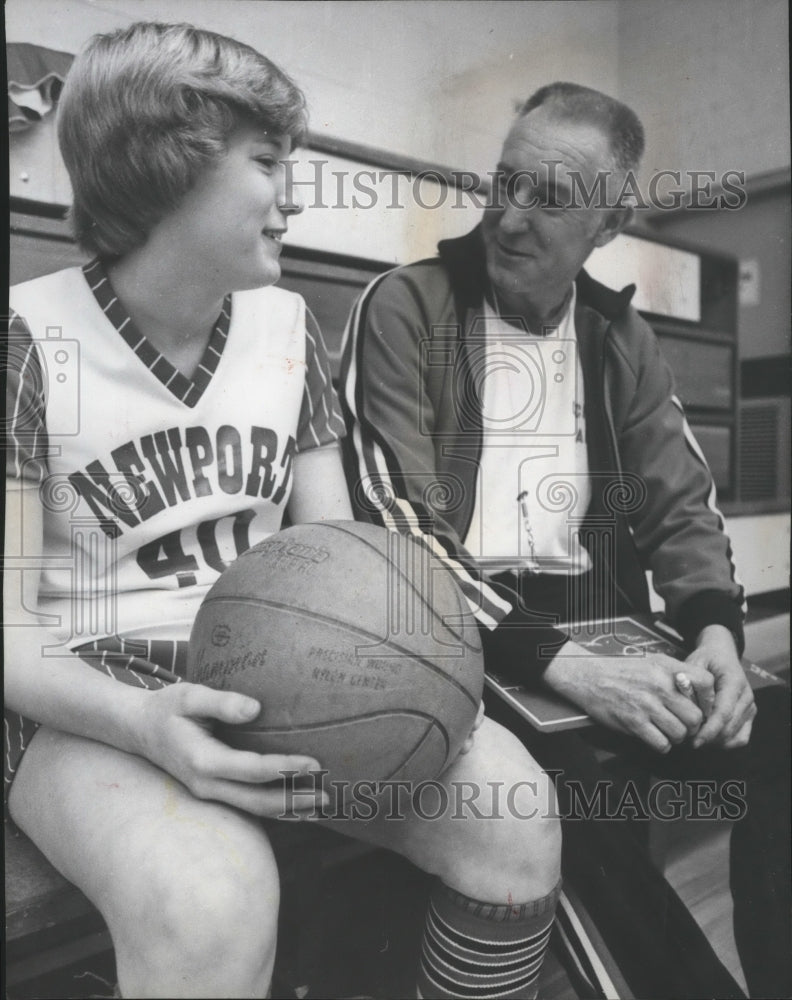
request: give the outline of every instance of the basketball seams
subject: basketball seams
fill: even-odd
[[[234,596],[210,596],[203,601],[202,609],[213,604],[225,604],[246,605],[272,609],[321,622],[332,627],[346,629],[352,633],[382,643],[386,641],[375,633],[369,632],[357,625],[306,609],[268,599]],[[410,649],[388,639],[387,644],[391,648],[424,667],[457,689],[476,707],[479,703],[461,683],[431,661]],[[197,624],[201,614],[200,610],[196,620]]]
[[[391,718],[402,716],[423,720],[438,728],[441,732],[447,747],[450,742],[447,731],[443,725],[429,713],[408,709],[389,709],[369,712],[331,720],[325,720],[320,722],[271,726],[261,726],[254,723],[246,724],[233,724],[231,731],[235,733],[252,735],[256,734],[279,735],[330,729],[360,722],[381,718]],[[427,730],[421,736],[418,746],[426,738]]]
[[[437,774],[441,774],[450,762],[450,740],[446,728],[441,725],[439,721],[431,717],[431,724],[426,730],[408,755],[396,769],[390,773],[385,780],[392,780],[395,775],[409,768],[411,762],[415,760],[435,731],[439,732],[443,739],[445,747],[444,762]]]
[[[464,624],[461,625],[461,633],[454,630],[420,591],[413,580],[395,563],[391,561],[387,552],[355,532],[343,527],[343,522],[312,522],[323,529],[331,529],[359,542],[387,562],[410,588],[415,596],[444,629],[469,649],[477,653],[481,652],[481,644],[475,645],[464,636]],[[457,603],[457,614],[461,619],[470,618],[474,627],[475,622],[457,585],[452,579],[448,580]],[[422,552],[426,552],[434,563],[448,576],[449,572],[434,555],[409,536],[393,532],[395,537],[406,542]],[[257,554],[257,550],[267,545],[268,538],[241,555],[241,559]],[[351,522],[358,525],[366,522]],[[474,633],[478,635],[477,626]]]
[[[343,523],[335,522],[323,522],[323,526],[339,532],[348,537],[356,539],[382,557],[385,558],[412,590],[421,602],[446,630],[450,632],[466,646],[476,652],[480,652],[481,647],[468,642],[464,635],[458,635],[444,620],[434,607],[420,592],[411,578],[397,565],[390,560],[388,552],[384,552],[375,545],[355,532],[343,527]],[[432,563],[436,563],[445,573],[449,572],[431,552],[410,536],[395,532],[391,532],[397,539],[405,541],[421,552],[427,553]],[[460,600],[459,586],[451,579],[452,591],[457,601],[458,613],[461,618],[471,617],[469,610]],[[353,522],[357,524],[362,522]]]
[[[404,759],[398,763],[392,771],[378,781],[385,782],[392,780],[394,776],[405,770],[426,745],[431,736],[436,733],[442,738],[444,749],[444,762],[440,767],[438,774],[449,764],[451,742],[447,729],[435,718],[430,714],[418,711],[401,709],[366,713],[332,721],[294,726],[260,727],[253,728],[253,724],[239,726],[235,725],[228,731],[231,738],[242,737],[256,737],[262,735],[270,737],[290,737],[294,735],[298,737],[307,733],[326,733],[340,726],[347,726],[380,718],[389,720],[401,716],[423,720],[429,723],[427,727]]]

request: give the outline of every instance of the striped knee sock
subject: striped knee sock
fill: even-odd
[[[528,1000],[536,997],[540,970],[551,931],[561,883],[544,898],[522,904],[499,905],[471,899],[439,882],[430,897],[418,977],[418,998],[517,998]]]

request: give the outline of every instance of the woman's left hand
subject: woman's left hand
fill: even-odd
[[[459,752],[460,755],[468,753],[472,747],[475,739],[475,734],[482,724],[484,719],[484,706],[482,701],[479,706],[475,720],[471,729],[470,733],[463,744]]]

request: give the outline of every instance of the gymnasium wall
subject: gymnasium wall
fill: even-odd
[[[618,17],[619,91],[642,118],[648,135],[643,172],[662,169],[744,170],[749,178],[790,166],[788,5],[782,0],[665,0],[657,3],[644,0],[620,0]]]
[[[503,121],[508,120],[512,101],[558,74],[613,90],[616,83],[616,4],[610,0],[578,1],[560,4],[537,2],[467,2],[458,6],[441,0],[405,3],[290,0],[113,0],[99,4],[86,0],[10,0],[6,8],[8,38],[73,51],[91,34],[141,19],[182,20],[240,37],[281,64],[307,92],[314,130],[397,152],[458,165],[467,160],[465,143],[478,152],[480,135],[497,145]],[[568,65],[558,66],[558,52],[564,52]],[[487,155],[481,169],[492,166]]]
[[[641,174],[645,181],[656,170],[708,170],[719,176],[730,170],[745,172],[748,201],[737,212],[685,211],[660,213],[652,227],[657,237],[683,240],[707,248],[732,253],[748,266],[742,269],[750,288],[739,308],[739,350],[743,360],[789,354],[790,274],[790,221],[789,6],[780,0],[670,0],[652,4],[641,0],[619,0],[619,91],[644,121],[648,141]]]

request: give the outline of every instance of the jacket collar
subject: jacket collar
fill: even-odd
[[[459,302],[466,306],[478,306],[483,300],[488,287],[484,246],[480,225],[469,233],[459,238],[444,240],[438,244],[439,255],[449,272],[454,290]],[[596,281],[582,268],[576,278],[578,307],[589,306],[610,321],[615,320],[624,313],[637,289],[633,283],[617,292]]]

